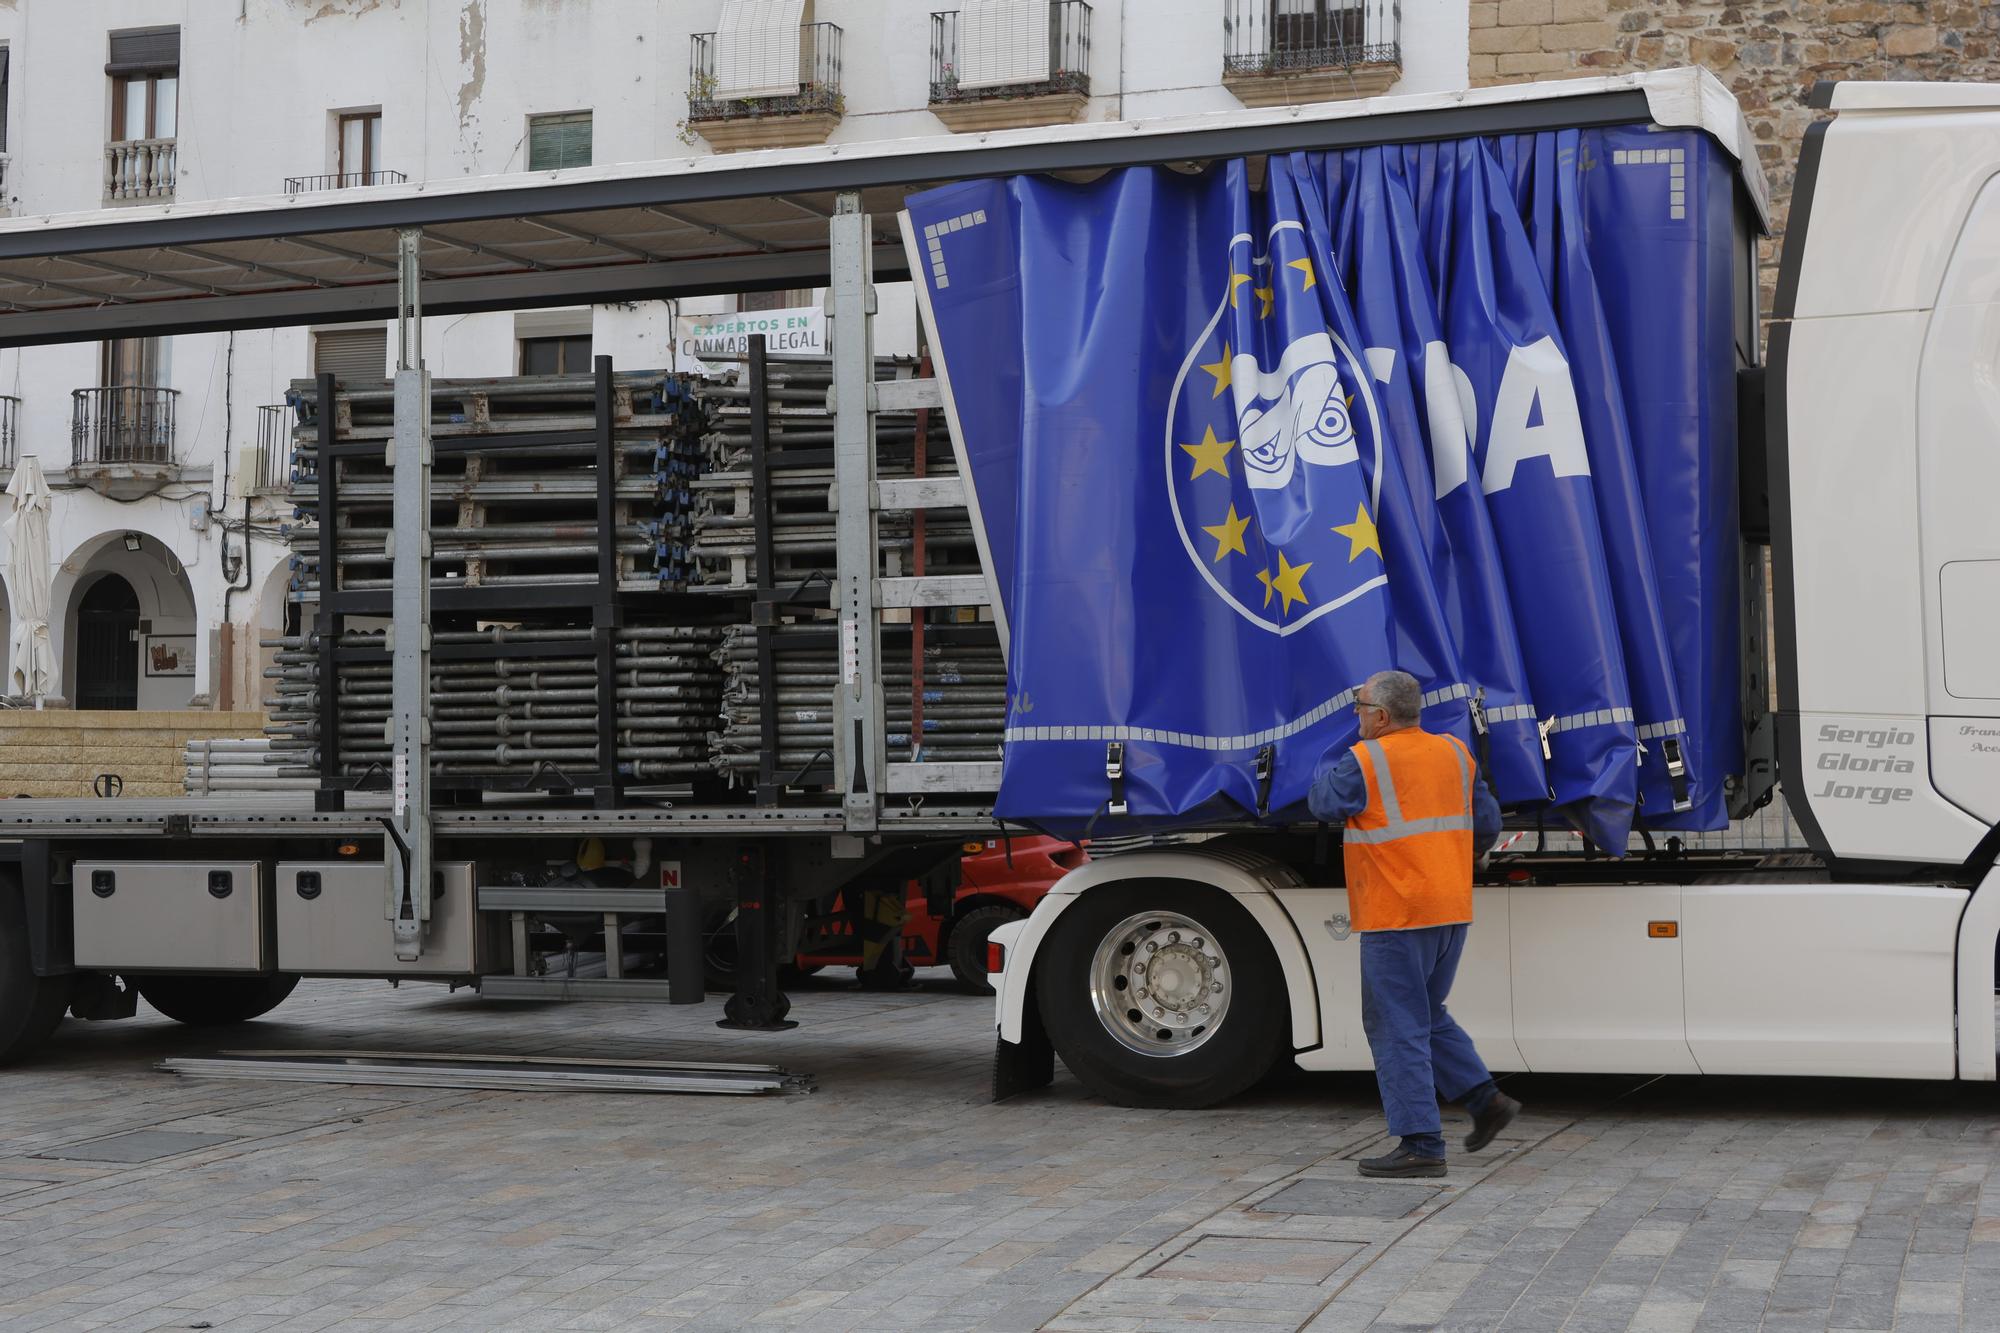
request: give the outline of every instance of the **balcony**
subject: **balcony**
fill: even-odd
[[[260,493],[282,495],[289,492],[293,478],[293,425],[296,415],[290,404],[281,403],[258,407],[258,453],[256,488]]]
[[[406,183],[406,173],[390,170],[336,173],[285,178],[284,192],[288,195],[310,192]]]
[[[688,116],[682,134],[688,143],[697,135],[718,151],[801,146],[825,142],[844,112],[841,78],[842,29],[828,22],[800,25],[798,68],[766,71],[768,82],[744,82],[759,76],[747,61],[718,73],[717,58],[722,46],[717,32],[692,34]]]
[[[1088,101],[1091,7],[1085,0],[1056,0],[1048,5],[1046,34],[1031,13],[1026,27],[1011,24],[1010,16],[981,11],[969,17],[961,11],[934,12],[931,16],[930,110],[952,130],[961,132],[1067,123],[1080,117]]]
[[[176,138],[156,138],[113,141],[107,144],[105,194],[106,202],[117,203],[169,200],[174,197],[177,174]]]
[[[153,492],[161,482],[178,474],[175,454],[177,390],[162,387],[118,385],[80,389],[73,392],[72,453],[70,476],[115,499],[133,499]]]
[[[1400,77],[1399,2],[1392,0],[1224,0],[1224,83],[1245,105],[1261,107],[1381,95]]]

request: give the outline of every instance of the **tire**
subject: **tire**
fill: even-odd
[[[221,1026],[253,1020],[271,1011],[286,1000],[300,980],[295,973],[240,977],[166,974],[137,978],[139,992],[146,1001],[170,1019],[195,1027]]]
[[[1279,963],[1261,927],[1242,906],[1218,889],[1176,881],[1137,881],[1090,890],[1059,918],[1035,969],[1035,992],[1044,1027],[1064,1063],[1090,1091],[1117,1105],[1142,1108],[1202,1108],[1227,1100],[1257,1083],[1276,1063],[1288,1039],[1286,999]],[[1171,964],[1156,964],[1157,980],[1144,977],[1140,958],[1170,958]]]
[[[37,977],[31,969],[24,903],[16,880],[0,879],[0,1067],[28,1058],[46,1040],[60,1022],[70,1003],[71,988],[69,976]]]
[[[1015,907],[1000,905],[986,905],[966,913],[953,924],[945,943],[944,953],[954,975],[964,990],[976,995],[992,995],[994,991],[987,979],[986,961],[988,937],[998,925],[1021,920],[1025,914]]]

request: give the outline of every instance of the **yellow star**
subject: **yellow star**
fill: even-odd
[[[1268,570],[1259,570],[1256,576],[1258,580],[1264,587],[1264,593],[1263,606],[1267,609],[1273,593],[1273,582],[1272,577]]]
[[[1300,270],[1304,277],[1301,292],[1312,289],[1316,282],[1316,276],[1310,258],[1303,258],[1289,262],[1285,266]]]
[[[1303,591],[1302,578],[1311,567],[1312,562],[1306,562],[1296,566],[1289,564],[1281,550],[1279,554],[1279,571],[1268,579],[1267,598],[1268,604],[1268,589],[1275,589],[1283,599],[1282,611],[1288,615],[1291,604],[1295,601],[1309,604],[1309,600]]]
[[[1232,273],[1229,280],[1229,300],[1232,308],[1236,308],[1238,300],[1238,293],[1240,286],[1253,280],[1251,275]]]
[[[1231,353],[1229,345],[1226,341],[1219,361],[1212,363],[1202,363],[1200,368],[1214,376],[1216,380],[1212,397],[1220,397],[1224,391],[1230,387],[1232,378],[1231,363]]]
[[[1206,429],[1203,442],[1195,445],[1183,444],[1179,446],[1195,461],[1190,481],[1208,472],[1213,472],[1227,478],[1226,454],[1236,445],[1234,440],[1218,440],[1211,426]]]
[[[1262,306],[1259,316],[1260,319],[1270,317],[1273,312],[1274,304],[1274,288],[1253,288],[1253,294],[1261,300]]]
[[[1383,555],[1376,525],[1367,512],[1364,504],[1358,504],[1356,516],[1352,523],[1345,525],[1335,525],[1331,530],[1348,538],[1350,542],[1350,563],[1363,552],[1371,549],[1380,559]]]
[[[1251,522],[1249,517],[1239,517],[1231,503],[1224,523],[1214,526],[1204,526],[1201,530],[1217,540],[1217,549],[1211,563],[1218,563],[1230,552],[1248,555],[1243,540],[1243,534]]]

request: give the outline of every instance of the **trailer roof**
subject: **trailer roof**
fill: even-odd
[[[389,318],[395,315],[397,231],[423,229],[424,312],[441,314],[824,285],[829,218],[838,192],[859,191],[876,224],[878,280],[909,276],[894,220],[908,192],[956,180],[1031,172],[1092,173],[1117,167],[1557,128],[1650,122],[1705,130],[1738,160],[1749,198],[1763,215],[1766,189],[1739,110],[1723,86],[1700,69],[1149,120],[1101,122],[959,136],[853,143],[314,193],[125,207],[0,221],[0,346]]]

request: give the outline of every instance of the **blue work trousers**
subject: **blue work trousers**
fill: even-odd
[[[1422,928],[1363,932],[1360,941],[1363,1025],[1372,1053],[1389,1131],[1430,1155],[1443,1155],[1439,1101],[1464,1102],[1476,1116],[1493,1094],[1491,1076],[1469,1037],[1445,1008],[1469,928],[1464,924]]]

